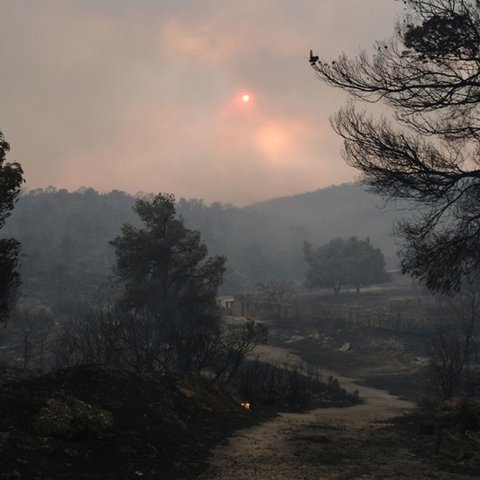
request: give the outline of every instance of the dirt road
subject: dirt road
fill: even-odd
[[[344,387],[358,389],[365,403],[349,408],[317,409],[304,414],[285,413],[268,422],[250,429],[238,432],[225,446],[217,448],[213,453],[210,466],[200,479],[205,480],[240,480],[247,479],[276,480],[319,479],[323,480],[382,479],[402,480],[438,479],[451,480],[465,477],[437,471],[430,465],[425,464],[408,450],[408,443],[399,441],[398,435],[391,429],[385,428],[391,418],[413,407],[411,403],[392,396],[385,391],[356,385],[352,379],[337,376]]]

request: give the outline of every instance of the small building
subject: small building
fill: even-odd
[[[234,301],[234,297],[232,296],[221,296],[217,297],[217,302],[224,314],[228,315],[232,315],[233,305]]]

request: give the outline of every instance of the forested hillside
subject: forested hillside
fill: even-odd
[[[306,266],[303,259],[302,244],[305,239],[317,245],[327,242],[333,238],[355,235],[360,238],[369,236],[373,244],[383,250],[389,268],[395,268],[397,248],[391,235],[393,220],[399,216],[390,208],[382,208],[379,199],[366,193],[357,185],[343,185],[295,196],[276,199],[242,208],[218,203],[207,205],[200,200],[179,199],[176,210],[184,219],[188,227],[200,230],[211,254],[224,254],[227,258],[227,270],[223,292],[230,293],[253,289],[258,282],[276,279],[302,282]],[[135,197],[116,190],[102,195],[89,187],[72,193],[50,188],[23,193],[2,234],[6,237],[14,237],[21,241],[23,254],[21,272],[24,294],[33,297],[67,299],[73,295],[77,299],[86,299],[98,290],[98,286],[109,279],[114,263],[113,249],[109,243],[119,232],[121,225],[126,222],[134,224],[138,221],[132,209]]]
[[[270,215],[286,225],[295,225],[297,229],[304,229],[304,238],[315,244],[328,243],[332,238],[355,236],[359,238],[369,237],[374,245],[381,249],[385,257],[388,268],[393,269],[397,267],[399,261],[397,255],[398,247],[393,236],[393,224],[409,214],[407,204],[387,204],[377,196],[369,193],[359,184],[345,184],[289,197],[278,198],[252,205],[250,208],[258,212]]]

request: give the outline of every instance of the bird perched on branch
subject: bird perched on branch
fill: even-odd
[[[310,54],[309,61],[312,66],[316,65],[315,64],[319,59],[319,57],[318,56],[314,56],[312,50],[310,50]]]

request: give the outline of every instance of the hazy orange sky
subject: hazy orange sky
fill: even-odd
[[[28,189],[52,185],[72,189],[87,185],[102,191],[118,189],[130,192],[172,192],[178,197],[199,198],[239,204],[311,190],[352,180],[357,173],[345,165],[340,156],[341,143],[329,126],[329,117],[344,103],[345,97],[316,81],[307,59],[310,48],[324,57],[333,57],[344,51],[353,56],[361,47],[370,48],[374,40],[389,37],[395,16],[401,11],[401,3],[391,0],[0,0],[2,24],[0,31],[0,128],[13,148],[7,159],[23,164]],[[252,97],[246,104],[241,98],[246,92]]]

